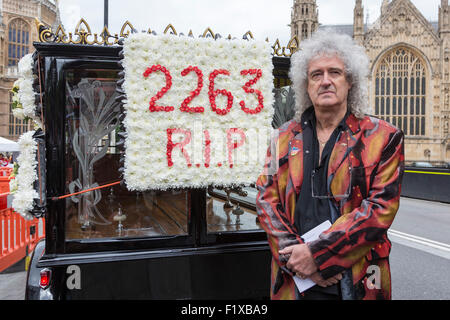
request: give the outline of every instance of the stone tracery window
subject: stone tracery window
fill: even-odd
[[[15,117],[14,116],[12,110],[12,94],[10,91],[10,98],[9,105],[10,103],[9,112],[9,134],[10,138],[16,139],[18,138],[24,133],[32,129],[31,122],[27,120],[22,120]]]
[[[15,19],[9,24],[8,31],[8,66],[13,66],[17,65],[20,58],[27,54],[29,50],[30,38],[30,33],[28,24],[24,21],[20,19]]]
[[[308,36],[308,27],[306,23],[303,23],[302,26],[302,36],[303,38],[307,38]]]
[[[389,52],[383,57],[379,66],[375,73],[375,115],[389,122],[403,130],[406,135],[425,135],[426,84],[426,73],[423,61],[411,50],[404,47],[399,47]]]
[[[8,53],[7,60],[8,66],[12,67],[17,66],[20,59],[29,52],[29,46],[31,42],[29,25],[23,19],[16,18],[9,23],[8,28]],[[15,118],[12,112],[12,94],[10,94],[9,105],[10,103],[9,116],[9,136],[12,138],[18,138],[23,133],[31,129],[31,122]]]

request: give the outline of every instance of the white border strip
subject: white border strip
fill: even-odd
[[[443,243],[409,234],[395,230],[390,229],[392,230],[388,230],[388,236],[392,237],[392,241],[407,246],[448,259],[450,259],[450,244]]]

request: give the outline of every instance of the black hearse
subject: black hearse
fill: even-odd
[[[271,257],[265,233],[259,226],[255,208],[256,189],[251,187],[234,189],[185,189],[165,191],[130,192],[121,184],[113,183],[121,180],[120,154],[124,151],[121,136],[123,115],[116,83],[122,71],[120,64],[121,37],[126,37],[132,26],[127,21],[119,35],[111,36],[106,27],[100,36],[91,33],[89,26],[82,19],[73,34],[65,34],[61,27],[55,33],[38,23],[40,42],[35,42],[34,69],[37,79],[35,88],[42,93],[36,100],[45,129],[42,139],[45,150],[41,165],[45,174],[45,204],[34,211],[45,215],[46,238],[36,246],[29,264],[25,299],[264,299],[269,297]],[[274,127],[292,117],[292,93],[280,88],[288,85],[289,52],[294,51],[299,42],[295,39],[286,48],[275,42],[273,59],[276,91],[276,112],[273,123]],[[203,36],[218,37],[208,28]],[[106,112],[110,115],[107,119],[98,117]],[[91,192],[77,193],[91,187]],[[165,30],[176,34],[174,27]]]

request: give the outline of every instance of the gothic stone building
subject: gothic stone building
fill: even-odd
[[[384,119],[402,129],[406,136],[405,153],[407,162],[420,161],[427,161],[437,165],[444,165],[450,162],[450,60],[450,8],[447,0],[441,0],[438,23],[427,21],[410,0],[383,0],[379,17],[374,24],[368,25],[364,23],[364,12],[361,0],[355,0],[353,25],[341,25],[335,26],[319,25],[316,0],[294,0],[291,22],[291,36],[297,36],[300,41],[318,29],[333,29],[350,35],[365,48],[370,60],[370,100],[373,114],[380,118]]]
[[[33,41],[37,41],[38,35],[35,20],[36,17],[43,23],[50,26],[59,21],[58,9],[55,1],[43,0],[0,0],[0,136],[13,140],[17,140],[23,132],[30,130],[30,124],[13,117],[11,109],[11,95],[10,91],[14,83],[17,79],[17,64],[21,57],[33,51]]]

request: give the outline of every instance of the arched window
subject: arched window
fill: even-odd
[[[29,50],[30,36],[29,28],[28,24],[24,21],[20,19],[15,19],[11,21],[8,27],[8,66],[13,66],[17,65],[20,58],[27,54]]]
[[[308,25],[305,23],[303,23],[302,26],[302,36],[303,38],[307,38],[308,36]]]
[[[375,73],[375,115],[389,122],[403,130],[406,135],[425,135],[426,84],[426,74],[423,61],[411,50],[403,47],[399,47],[389,52],[383,57],[379,66]]]
[[[14,117],[12,109],[12,93],[10,93],[10,99],[9,120],[9,136],[14,139],[18,138],[24,133],[30,130],[31,130],[31,122],[27,120],[22,120],[15,117]]]
[[[9,23],[8,28],[8,66],[16,66],[21,58],[29,52],[30,38],[30,32],[28,24],[21,19],[15,19]],[[10,95],[9,130],[9,134],[11,138],[17,138],[24,132],[29,131],[31,127],[31,123],[25,120],[21,120],[14,117],[12,111],[12,95]]]

